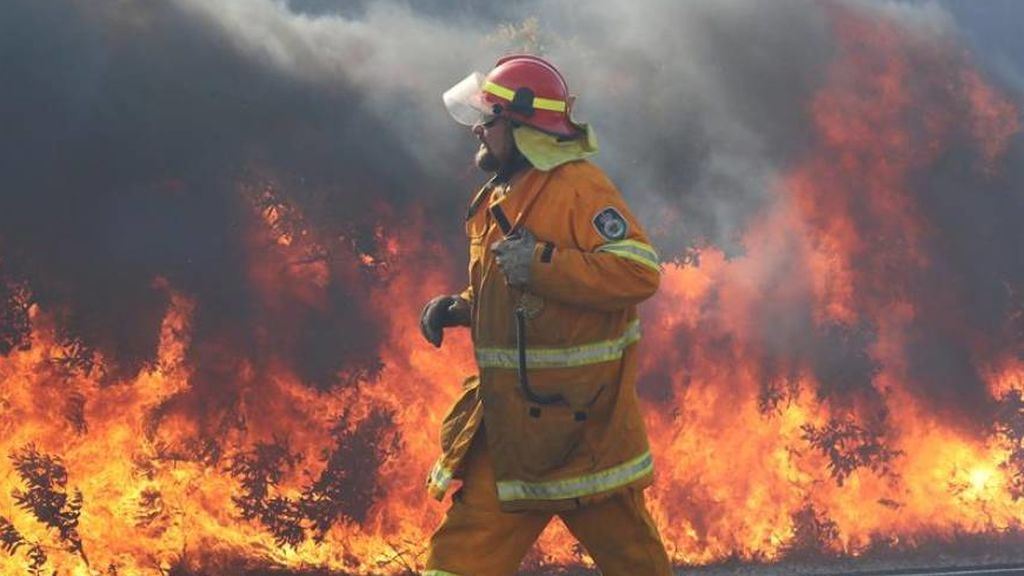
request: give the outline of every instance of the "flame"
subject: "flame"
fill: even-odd
[[[942,303],[959,301],[953,287],[919,285],[934,263],[935,228],[914,192],[914,178],[966,137],[984,178],[995,178],[1019,122],[1016,108],[963,60],[954,74],[935,78],[916,71],[946,67],[951,49],[940,40],[910,35],[895,23],[847,8],[833,8],[837,55],[807,112],[816,147],[778,179],[771,201],[744,234],[745,255],[731,258],[712,246],[700,250],[699,262],[666,265],[659,295],[645,307],[641,391],[658,469],[649,503],[675,563],[700,564],[732,557],[768,561],[801,551],[858,555],[878,544],[906,545],[965,532],[985,534],[1020,529],[1024,511],[1019,429],[1024,361],[967,327],[955,315],[924,325],[945,331],[982,366],[986,399],[1003,407],[1002,428],[973,429],[923,395],[908,354],[918,325]],[[380,204],[373,214],[370,238],[353,233],[332,238],[316,230],[270,185],[239,190],[253,204],[246,265],[255,303],[267,321],[251,336],[266,356],[240,354],[226,337],[208,339],[198,351],[193,340],[201,304],[167,278],[154,281],[167,301],[155,361],[127,381],[110,383],[101,376],[109,360],[63,335],[57,311],[31,307],[31,346],[0,357],[0,452],[11,457],[0,464],[0,572],[14,575],[35,564],[69,574],[165,574],[174,569],[233,574],[252,567],[319,568],[357,574],[404,574],[422,567],[426,540],[445,510],[425,497],[423,479],[437,453],[439,424],[474,365],[466,331],[449,331],[440,351],[424,343],[415,324],[424,301],[453,289],[457,257],[425,239],[425,215]],[[380,336],[379,367],[347,370],[340,385],[324,390],[309,386],[274,345],[298,341],[292,314],[320,315],[330,308],[332,283],[361,287],[359,306]],[[589,563],[557,521],[545,532],[527,560],[529,567]],[[25,499],[34,487],[54,505],[47,511]],[[197,372],[194,353],[219,367],[213,376]]]
[[[969,70],[953,87],[918,86],[923,77],[912,73],[913,65],[935,65],[945,57],[933,39],[903,35],[895,25],[837,8],[836,31],[840,55],[831,66],[828,83],[809,106],[819,146],[779,182],[776,200],[745,234],[746,256],[730,260],[713,248],[700,254],[700,267],[667,269],[651,332],[660,358],[649,360],[648,372],[671,378],[667,405],[652,405],[657,461],[663,463],[655,492],[659,518],[678,560],[700,564],[735,554],[748,559],[776,558],[808,543],[821,551],[859,554],[875,543],[950,537],[957,530],[984,532],[1019,528],[1024,505],[1007,490],[1007,476],[1021,473],[1008,464],[1010,442],[991,436],[979,438],[945,414],[936,414],[914,388],[906,357],[913,326],[927,310],[908,294],[913,281],[932,266],[929,245],[935,234],[912,193],[912,179],[944,153],[960,115],[967,118],[983,170],[990,175],[1018,128],[1016,109]],[[839,333],[845,342],[857,339],[861,325],[873,326],[874,338],[863,338],[864,357],[856,360],[876,367],[877,373],[865,370],[855,390],[820,394],[835,382],[823,381],[800,349],[813,341],[766,351],[765,329],[793,336],[785,323],[798,321],[802,301],[813,303],[807,323],[821,334]],[[1007,356],[992,364],[986,384],[991,399],[1001,398],[1021,385],[1020,363]],[[848,471],[838,467],[830,452],[808,448],[808,442],[823,431],[839,442],[825,448],[861,445],[866,457]],[[765,313],[780,309],[797,313],[765,319]]]

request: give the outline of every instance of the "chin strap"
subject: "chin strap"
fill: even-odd
[[[501,166],[495,174],[494,181],[502,183],[508,182],[515,175],[521,171],[533,167],[528,158],[517,148],[514,156],[507,165]]]

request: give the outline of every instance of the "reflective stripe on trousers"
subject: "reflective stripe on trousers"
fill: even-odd
[[[557,513],[541,511],[503,512],[497,496],[494,471],[485,439],[477,436],[463,463],[463,484],[458,496],[454,497],[442,523],[432,536],[424,568],[426,576],[512,576],[520,566],[523,557],[553,517],[558,516],[589,553],[601,572],[607,576],[672,576],[672,570],[655,525],[647,510],[642,489],[626,488],[579,507]]]

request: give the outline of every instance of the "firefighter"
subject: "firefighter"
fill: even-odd
[[[425,575],[492,576],[513,574],[530,546],[555,514],[559,516],[606,576],[671,575],[669,560],[644,500],[643,490],[652,482],[653,464],[635,389],[640,329],[636,306],[657,291],[660,275],[659,257],[613,183],[587,158],[598,151],[592,127],[572,120],[572,100],[562,75],[544,59],[519,54],[502,58],[487,76],[473,73],[442,96],[449,113],[481,140],[476,165],[495,176],[470,201],[464,222],[469,242],[469,285],[459,294],[437,296],[426,305],[421,316],[421,333],[435,346],[440,346],[447,326],[470,326],[479,374],[470,379],[442,425],[442,453],[427,478],[429,492],[440,501],[454,478],[462,480],[445,518],[431,538]]]

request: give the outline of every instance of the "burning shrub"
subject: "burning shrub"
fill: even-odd
[[[45,573],[43,569],[49,559],[39,543],[27,541],[7,518],[0,516],[0,549],[13,556],[21,546],[28,546],[27,554],[29,561],[27,568],[30,576],[43,576]]]
[[[792,540],[785,548],[786,555],[791,558],[805,557],[821,555],[828,555],[839,551],[839,531],[836,522],[830,519],[827,514],[818,512],[812,504],[808,504],[790,515],[793,522]]]
[[[234,458],[229,468],[230,472],[241,484],[241,495],[231,497],[245,520],[257,520],[273,534],[278,545],[297,545],[305,539],[301,510],[296,502],[280,496],[271,496],[272,489],[281,482],[285,468],[291,470],[301,459],[301,455],[290,452],[287,439],[276,439],[270,443],[257,443],[252,452],[242,453]]]
[[[895,458],[903,454],[902,450],[891,450],[882,443],[882,432],[876,428],[870,429],[862,427],[850,420],[841,420],[833,417],[825,426],[818,427],[808,423],[802,426],[804,440],[829,458],[829,472],[840,487],[857,468],[866,468],[878,474],[891,474],[889,464]]]
[[[18,506],[31,513],[43,524],[58,531],[60,540],[71,550],[86,560],[81,538],[77,530],[80,513],[83,505],[82,493],[76,488],[70,496],[66,492],[68,478],[66,469],[59,457],[40,453],[33,444],[29,444],[13,453],[10,457],[27,490],[16,489],[11,493]]]
[[[161,533],[165,527],[166,515],[166,510],[162,494],[159,490],[152,488],[148,488],[141,491],[138,497],[136,504],[137,508],[134,514],[135,524],[138,527],[146,527],[155,526]]]
[[[799,395],[800,384],[797,370],[792,367],[780,368],[776,366],[777,362],[767,358],[764,363],[764,372],[760,382],[758,394],[758,411],[763,415],[779,414],[782,405],[791,403]]]
[[[46,553],[38,543],[33,543],[28,551],[29,562],[28,571],[31,576],[45,576],[44,568],[48,560]]]
[[[12,555],[17,552],[18,548],[26,544],[24,537],[20,534],[11,522],[7,518],[0,516],[0,549]]]
[[[80,336],[73,334],[65,328],[61,328],[58,335],[59,345],[58,351],[50,360],[62,377],[66,379],[78,375],[89,377],[98,366],[95,348],[87,344]]]
[[[996,434],[1006,440],[1009,445],[1010,449],[1006,459],[1002,465],[1010,474],[1009,483],[1009,491],[1014,500],[1024,497],[1024,396],[1020,389],[1013,389],[1001,397],[994,425]]]
[[[316,541],[322,541],[333,524],[341,518],[346,518],[358,523],[364,522],[372,505],[381,496],[382,488],[377,481],[377,471],[399,451],[400,437],[393,432],[393,414],[385,409],[375,408],[352,429],[349,425],[349,415],[343,415],[332,430],[335,440],[335,450],[322,456],[328,464],[317,480],[304,491],[302,498],[303,513],[312,521]]]
[[[85,417],[85,413],[86,397],[81,393],[76,391],[69,394],[65,400],[64,413],[65,420],[70,424],[76,433],[80,435],[85,434],[88,430],[88,424]]]
[[[317,479],[303,490],[300,498],[294,499],[274,494],[275,488],[302,459],[301,454],[291,452],[286,439],[276,439],[270,443],[259,443],[250,451],[236,456],[229,467],[230,473],[241,482],[241,495],[231,498],[245,520],[257,520],[273,534],[278,545],[297,545],[304,541],[309,529],[317,542],[323,541],[328,531],[338,522],[344,520],[360,523],[365,521],[371,507],[382,494],[377,472],[399,449],[399,437],[393,433],[393,413],[375,408],[369,415],[353,426],[350,414],[343,414],[333,429],[335,448],[321,456],[327,465]]]
[[[33,303],[32,294],[26,283],[13,280],[0,276],[0,355],[6,355],[15,350],[27,350],[31,345],[31,321],[29,315],[29,311]]]

